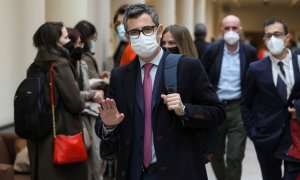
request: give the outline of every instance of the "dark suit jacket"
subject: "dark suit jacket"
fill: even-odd
[[[203,55],[201,59],[202,64],[203,64],[211,82],[213,86],[216,90],[219,82],[223,57],[225,42],[224,40],[219,40],[207,46]],[[255,48],[249,45],[244,44],[242,40],[239,43],[240,65],[241,71],[240,69],[241,75],[241,84],[242,94],[243,92],[243,87],[245,79],[245,75],[250,63],[257,60],[257,56]],[[211,129],[207,131],[206,135],[207,137],[206,148],[204,151],[209,154],[214,153],[217,146],[218,134],[217,130]]]
[[[296,48],[294,52],[296,55],[300,55],[300,47]]]
[[[297,98],[296,94],[300,89],[300,79],[299,68],[295,54],[292,58],[295,82],[292,92],[287,102],[281,99],[273,80],[272,69],[272,63],[270,57],[267,57],[261,61],[256,62],[251,64],[248,70],[246,78],[245,92],[242,99],[241,107],[242,115],[248,136],[258,148],[270,150],[275,150],[279,142],[280,152],[287,151],[290,145],[289,134],[289,121],[291,117],[287,109],[293,99]]]
[[[152,101],[153,105],[152,118],[153,136],[158,166],[158,171],[160,179],[183,180],[181,179],[198,180],[207,179],[206,172],[202,157],[194,130],[201,128],[215,127],[223,121],[225,116],[224,108],[213,89],[201,64],[195,59],[188,57],[183,57],[178,64],[178,91],[186,108],[187,120],[179,117],[169,111],[160,96],[162,94],[166,94],[166,90],[164,84],[164,77],[162,72],[164,68],[164,63],[167,53],[164,53],[157,71],[153,91],[157,88],[158,91]],[[109,97],[115,99],[119,112],[125,113],[125,119],[118,126],[114,133],[120,136],[119,143],[117,176],[117,180],[124,179],[134,180],[140,177],[134,177],[132,170],[137,169],[135,174],[139,175],[142,167],[131,167],[134,163],[129,161],[138,160],[131,157],[142,156],[142,154],[134,154],[137,142],[133,141],[143,141],[143,137],[136,137],[136,131],[135,126],[138,126],[135,120],[144,116],[143,103],[141,99],[137,99],[139,96],[137,90],[140,82],[140,64],[137,58],[128,65],[112,70],[109,89]],[[101,138],[102,130],[101,121],[97,121],[95,129],[97,134]]]

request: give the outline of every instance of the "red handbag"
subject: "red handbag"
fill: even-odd
[[[54,87],[53,74],[54,62],[51,66],[50,71],[50,91],[51,103],[52,113],[53,129],[54,143],[53,141],[54,149],[53,164],[65,164],[79,162],[86,160],[88,158],[83,139],[82,132],[80,132],[74,135],[63,135],[65,134],[56,135],[55,117],[55,113],[54,92]]]

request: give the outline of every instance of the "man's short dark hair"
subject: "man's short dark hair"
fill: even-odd
[[[157,13],[153,7],[147,4],[132,4],[127,6],[126,11],[124,15],[124,22],[125,30],[127,30],[127,23],[129,18],[137,18],[143,14],[145,13],[149,15],[152,19],[156,26],[160,25],[159,24],[159,18]]]
[[[194,35],[196,39],[200,38],[201,40],[201,38],[204,39],[207,33],[207,29],[205,24],[201,23],[199,23],[195,25],[194,28]]]
[[[116,10],[116,11],[114,15],[113,22],[116,23],[118,16],[119,15],[124,15],[126,10],[126,8],[128,5],[129,4],[125,4],[121,6]]]
[[[287,35],[288,33],[288,28],[286,24],[282,21],[276,18],[273,18],[266,20],[263,25],[264,27],[265,28],[270,25],[272,25],[276,23],[279,23],[283,25],[284,30],[284,34]]]

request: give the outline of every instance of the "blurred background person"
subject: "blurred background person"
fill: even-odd
[[[124,4],[118,8],[114,15],[113,22],[114,29],[119,39],[119,43],[114,53],[113,57],[114,63],[114,67],[118,67],[120,63],[122,57],[126,46],[128,45],[128,41],[125,35],[125,29],[123,24],[123,20],[124,14],[126,10],[127,4]]]
[[[80,32],[76,29],[72,28],[67,28],[68,34],[72,44],[71,47],[73,46],[73,51],[76,55],[71,56],[73,65],[76,70],[76,73],[78,78],[78,82],[80,89],[81,96],[85,102],[85,108],[82,112],[80,116],[82,121],[83,121],[84,135],[85,144],[88,151],[88,180],[101,180],[105,171],[106,167],[106,162],[101,159],[99,151],[100,139],[96,135],[94,130],[95,122],[95,118],[98,117],[98,113],[97,107],[99,106],[98,102],[100,102],[104,97],[104,91],[100,89],[96,90],[91,89],[89,82],[88,70],[88,66],[85,61],[81,60],[82,50],[82,45],[80,36]],[[81,49],[81,54],[79,53]]]
[[[84,44],[83,47],[83,53],[82,60],[83,60],[87,63],[88,67],[88,70],[89,78],[100,78],[99,70],[98,69],[98,65],[96,60],[94,56],[95,52],[95,42],[97,38],[97,32],[95,26],[91,23],[85,20],[82,20],[76,24],[74,28],[78,30],[80,33],[81,42]]]
[[[208,44],[205,40],[207,33],[207,29],[206,25],[202,23],[199,23],[194,26],[194,36],[195,38],[194,43],[196,47],[199,59],[201,59],[201,57],[205,49],[205,48]]]
[[[113,56],[114,62],[114,67],[118,67],[118,66],[127,64],[133,60],[136,56],[136,53],[133,51],[127,38],[125,35],[125,30],[124,26],[123,21],[124,14],[126,10],[127,4],[123,4],[125,5],[120,6],[118,10],[115,12],[114,19],[113,18],[115,32],[116,32],[120,41],[115,52]]]

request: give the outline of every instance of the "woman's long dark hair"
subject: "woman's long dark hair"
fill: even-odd
[[[64,26],[62,22],[46,22],[38,28],[33,37],[33,43],[35,47],[39,50],[46,50],[53,53],[66,57],[70,56],[69,55],[67,51],[62,47],[57,45],[57,43],[62,35],[62,29]]]
[[[91,48],[90,46],[90,42],[94,36],[95,39],[97,37],[97,33],[96,28],[93,24],[85,20],[82,20],[76,24],[74,28],[78,30],[80,32],[81,36],[81,42],[84,43],[83,51],[86,52],[86,51],[90,52]]]

